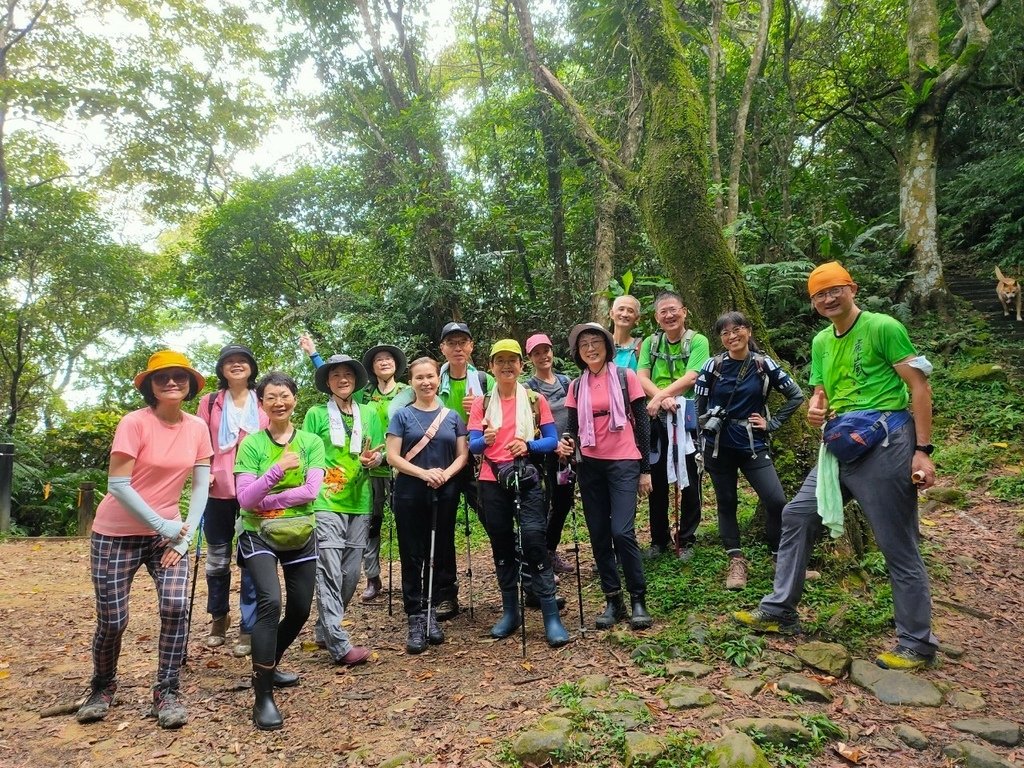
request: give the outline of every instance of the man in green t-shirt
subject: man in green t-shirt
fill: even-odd
[[[368,649],[352,645],[348,633],[343,627],[344,612],[351,600],[359,580],[361,563],[368,536],[372,495],[369,471],[383,462],[384,434],[376,408],[358,403],[356,395],[366,386],[368,376],[361,363],[347,355],[333,355],[317,370],[315,377],[317,389],[331,396],[327,403],[309,408],[303,423],[303,430],[319,437],[325,446],[326,472],[321,490],[314,504],[317,522],[317,594],[318,617],[315,629],[317,641],[325,646],[336,663],[351,666],[365,662],[371,653]]]
[[[890,575],[898,643],[894,650],[880,654],[875,663],[887,669],[911,670],[933,665],[938,642],[931,630],[931,602],[928,575],[919,551],[917,491],[935,484],[935,468],[931,458],[932,401],[928,379],[932,365],[915,351],[904,326],[891,316],[860,310],[854,301],[859,288],[839,262],[829,262],[812,271],[807,284],[814,310],[831,321],[831,326],[818,333],[813,340],[810,383],[816,389],[809,404],[808,421],[818,429],[839,415],[870,412],[868,420],[885,413],[886,438],[862,455],[848,461],[825,454],[782,514],[782,531],[773,593],[763,598],[758,608],[733,614],[737,621],[755,630],[796,635],[800,630],[797,611],[812,545],[819,526],[819,494],[827,503],[829,479],[840,487],[843,501],[851,497],[857,500],[871,526]]]
[[[652,492],[648,498],[651,544],[646,556],[656,556],[667,552],[672,545],[668,514],[670,477],[669,462],[685,456],[686,483],[679,481],[680,473],[674,469],[677,485],[685,485],[680,492],[679,528],[676,533],[680,559],[686,561],[691,558],[701,515],[700,482],[696,460],[698,447],[692,437],[686,436],[669,450],[669,430],[681,437],[685,432],[677,428],[685,413],[677,397],[692,397],[693,386],[704,363],[709,358],[709,341],[704,335],[686,329],[687,311],[679,294],[672,291],[662,291],[655,298],[654,311],[660,330],[646,339],[641,346],[638,373],[641,384],[648,398],[648,412],[652,419],[651,432],[651,446],[660,445],[660,455],[651,465]]]

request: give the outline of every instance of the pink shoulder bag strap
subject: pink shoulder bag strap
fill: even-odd
[[[410,462],[422,451],[435,435],[446,417],[450,411],[448,407],[443,407],[440,412],[428,427],[424,435],[407,453],[404,458]]]

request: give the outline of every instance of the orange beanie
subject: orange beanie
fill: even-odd
[[[820,291],[837,286],[854,285],[854,281],[848,271],[838,261],[831,261],[816,267],[810,274],[808,278],[808,292],[811,297]]]

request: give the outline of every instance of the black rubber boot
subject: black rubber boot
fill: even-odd
[[[522,619],[519,608],[519,595],[518,590],[506,590],[501,592],[503,615],[490,630],[490,635],[495,638],[505,638],[513,634],[520,626]]]
[[[282,671],[277,667],[275,667],[273,677],[273,687],[280,688],[290,687],[298,685],[300,679],[298,673],[286,672]]]
[[[632,606],[632,613],[629,621],[631,629],[637,630],[642,629],[647,629],[653,625],[653,619],[647,611],[645,604],[645,599],[643,595],[634,595],[631,600]]]
[[[259,730],[277,730],[283,728],[283,718],[274,700],[273,692],[274,674],[276,666],[268,667],[253,664],[252,681],[255,698],[253,709],[253,723]]]
[[[428,644],[427,635],[426,618],[425,614],[414,614],[408,616],[408,633],[406,649],[409,654],[419,654],[426,650]]]
[[[535,593],[531,591],[527,591],[525,594],[525,605],[529,608],[541,608],[541,600],[537,597]],[[565,598],[559,595],[555,597],[559,611],[565,608],[566,602]]]
[[[544,626],[545,636],[549,646],[555,648],[560,647],[568,643],[570,638],[569,634],[560,620],[559,611],[555,596],[540,599]]]
[[[627,613],[621,592],[616,592],[606,595],[606,605],[604,611],[596,617],[595,626],[599,629],[611,629],[618,622],[627,617]]]

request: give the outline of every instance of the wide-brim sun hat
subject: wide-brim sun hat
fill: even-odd
[[[553,345],[550,339],[546,334],[540,333],[536,333],[527,338],[525,345],[525,350],[527,355],[530,355],[535,348],[542,345],[553,347]]]
[[[592,322],[576,324],[571,330],[569,336],[569,347],[574,360],[579,367],[582,369],[586,366],[579,353],[577,345],[578,339],[581,334],[585,332],[592,332],[600,334],[604,338],[607,354],[607,360],[613,360],[615,355],[615,350],[614,339],[612,335],[601,323]]]
[[[387,352],[395,359],[395,372],[394,376],[396,380],[402,376],[407,368],[407,358],[404,352],[396,346],[387,344],[378,344],[365,352],[362,358],[363,367],[367,371],[369,375],[373,375],[373,361],[377,354],[381,352]]]
[[[328,381],[329,374],[331,369],[340,365],[346,365],[352,368],[356,375],[356,380],[354,392],[363,389],[368,382],[368,375],[365,368],[361,362],[345,354],[332,355],[322,366],[316,369],[315,377],[316,389],[325,394],[332,394]]]
[[[180,368],[188,371],[195,381],[196,385],[195,389],[196,393],[205,387],[205,377],[193,368],[189,360],[184,354],[168,349],[153,353],[150,357],[146,369],[140,372],[135,376],[133,381],[135,388],[141,391],[142,385],[149,376],[160,370],[175,368]]]
[[[489,355],[489,360],[493,360],[496,355],[502,352],[510,352],[519,356],[521,361],[523,358],[523,353],[519,342],[513,339],[502,339],[492,344]]]
[[[253,379],[258,378],[259,373],[257,363],[251,350],[244,345],[232,344],[223,347],[220,351],[215,368],[216,376],[223,377],[222,371],[225,360],[229,357],[236,354],[246,357],[251,368],[251,376]]]

